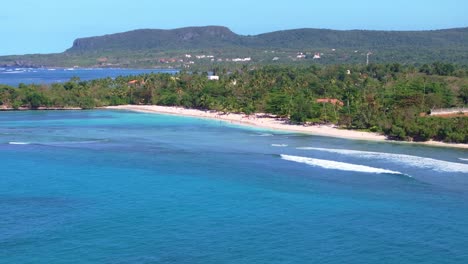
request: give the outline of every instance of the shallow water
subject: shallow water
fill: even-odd
[[[48,111],[0,112],[0,263],[468,263],[468,161],[468,152],[463,150],[412,145],[348,140],[244,128],[217,121],[119,111],[95,110],[91,111]]]

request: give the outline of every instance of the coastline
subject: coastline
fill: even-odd
[[[9,107],[0,107],[0,111],[28,111],[45,110],[52,111],[57,110],[55,111],[70,110],[83,110],[83,108],[77,107],[40,107],[36,108],[22,107],[17,108],[17,109]]]
[[[285,121],[270,115],[259,113],[251,115],[232,113],[222,113],[214,111],[205,111],[193,109],[188,109],[180,107],[174,107],[151,105],[121,105],[117,106],[111,106],[103,107],[100,109],[126,110],[138,112],[160,114],[165,114],[217,120],[239,125],[282,131],[301,133],[320,136],[340,138],[356,140],[387,142],[410,144],[418,144],[437,147],[446,147],[468,149],[468,144],[463,144],[447,143],[435,141],[419,142],[404,142],[388,140],[385,136],[375,133],[340,129],[330,125],[324,125],[304,126],[285,123]]]

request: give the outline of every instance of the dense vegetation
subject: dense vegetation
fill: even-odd
[[[361,63],[365,62],[367,52],[372,52],[372,61],[376,63],[385,63],[396,62],[406,64],[428,63],[439,61],[468,65],[468,28],[425,31],[383,31],[351,30],[345,31],[321,29],[299,29],[280,31],[251,36],[239,35],[224,27],[211,26],[209,27],[193,27],[170,30],[147,29],[75,40],[72,47],[63,53],[39,55],[9,56],[0,57],[0,65],[21,66],[38,66],[71,67],[75,65],[82,67],[95,66],[142,67],[176,67],[205,65],[212,63],[211,59],[200,60],[185,57],[184,54],[202,54],[214,56],[214,60],[217,64],[219,59],[225,65],[226,59],[251,57],[254,64],[271,64],[272,62],[284,64],[316,64]],[[308,54],[306,58],[297,60],[297,52]],[[315,53],[323,54],[321,60],[312,60]]]
[[[338,49],[347,48],[364,48],[369,49],[384,48],[419,47],[417,48],[464,47],[468,41],[468,28],[427,31],[385,31],[351,30],[345,31],[322,29],[299,29],[279,31],[252,36],[244,36],[236,34],[227,28],[215,26],[207,27],[193,27],[170,30],[146,29],[96,37],[84,38],[75,40],[73,47],[66,51],[70,53],[76,52],[81,53],[114,50],[146,50],[157,49],[166,50],[170,49],[181,50],[194,49],[198,50],[228,47],[232,46],[237,47],[266,49],[285,48],[299,49],[316,48],[334,48]]]
[[[431,139],[453,142],[468,142],[468,117],[444,118],[424,115],[437,108],[464,107],[468,106],[468,70],[451,64],[435,63],[417,68],[398,64],[372,64],[367,66],[289,67],[266,66],[253,69],[243,68],[230,72],[225,69],[214,69],[220,77],[220,81],[209,81],[205,73],[151,74],[85,81],[74,78],[67,82],[54,84],[50,86],[21,85],[17,88],[0,85],[0,104],[5,108],[71,107],[92,108],[101,106],[127,104],[153,104],[215,110],[227,112],[265,112],[289,118],[292,123],[330,123],[351,129],[358,129],[381,132],[394,139],[423,141]],[[337,99],[334,103],[317,101],[317,99]]]

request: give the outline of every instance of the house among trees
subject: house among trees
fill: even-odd
[[[136,80],[132,80],[127,83],[129,85],[142,85],[146,83],[143,81],[138,80],[134,79]]]
[[[302,59],[306,58],[306,55],[304,53],[300,52],[296,54],[298,55],[297,56],[296,55],[297,59]]]
[[[320,98],[315,100],[317,101],[315,102],[320,103],[330,103],[334,105],[344,106],[343,102],[338,99],[330,98]]]

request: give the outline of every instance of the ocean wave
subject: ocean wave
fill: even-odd
[[[286,147],[289,145],[285,144],[271,144],[272,147]]]
[[[297,148],[297,149],[308,150],[313,150],[326,152],[333,153],[367,159],[377,159],[389,161],[394,163],[403,164],[414,167],[426,169],[431,169],[436,171],[445,172],[457,172],[468,173],[468,164],[459,163],[440,160],[435,159],[431,158],[408,155],[404,154],[400,154],[377,152],[362,151],[345,149],[333,149],[321,148],[305,147]]]
[[[271,137],[275,135],[268,133],[254,133],[256,134],[251,134],[248,136],[257,137]]]
[[[109,141],[106,139],[102,139],[104,140],[98,140],[72,141],[63,141],[49,142],[45,142],[37,143],[38,145],[49,146],[63,147],[81,145],[92,144],[96,144],[105,142]]]
[[[468,158],[459,158],[459,160],[466,161],[468,161]]]
[[[11,141],[13,142],[8,142],[8,144],[13,145],[28,145],[32,143],[28,142],[17,142]]]
[[[23,73],[26,71],[15,71],[17,70],[13,71],[8,71],[8,70],[2,73],[7,74],[16,74]]]
[[[51,146],[60,147],[75,146],[79,145],[96,144],[103,143],[109,141],[106,139],[102,139],[104,140],[98,140],[78,141],[66,141],[46,142],[30,142],[14,141],[8,142],[8,144],[13,145],[32,145]]]
[[[318,159],[306,157],[296,156],[281,154],[281,158],[285,160],[306,164],[312,166],[328,169],[340,170],[345,171],[351,171],[368,173],[387,174],[394,174],[403,175],[411,177],[400,172],[384,169],[355,164],[349,163],[339,162],[335,161]]]

